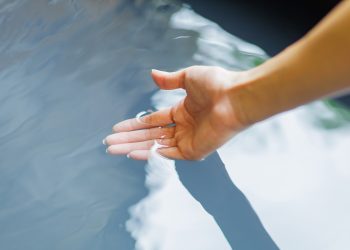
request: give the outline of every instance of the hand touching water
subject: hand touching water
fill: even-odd
[[[303,38],[260,66],[244,72],[232,72],[216,67],[191,67],[177,72],[171,73],[152,71],[153,79],[161,89],[169,89],[184,88],[187,93],[186,98],[170,109],[159,111],[144,117],[140,123],[137,119],[126,120],[115,125],[113,129],[116,133],[107,137],[105,141],[109,146],[107,151],[112,154],[126,154],[135,159],[147,159],[149,151],[155,140],[165,147],[158,150],[160,154],[170,158],[198,160],[209,154],[220,146],[236,133],[251,124],[317,99],[350,91],[350,80],[349,61],[350,49],[349,45],[350,37],[348,30],[350,23],[350,1],[343,1],[321,22]],[[176,123],[176,127],[165,127],[171,123]]]
[[[239,118],[239,107],[232,95],[235,83],[240,77],[240,73],[233,72],[217,67],[193,66],[180,71],[171,73],[154,70],[152,70],[152,76],[155,82],[161,89],[168,90],[182,88],[186,90],[187,95],[184,99],[174,106],[168,109],[155,112],[139,119],[134,118],[120,122],[113,127],[114,134],[107,136],[104,142],[108,145],[107,152],[111,154],[126,154],[133,159],[144,160],[148,159],[149,151],[155,140],[163,147],[157,150],[163,156],[174,159],[200,160],[209,154],[227,141],[236,133],[244,127]],[[167,127],[167,125],[175,123],[175,127]]]

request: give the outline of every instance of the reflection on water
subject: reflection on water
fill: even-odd
[[[350,244],[348,239],[350,220],[347,212],[350,208],[349,191],[350,169],[346,154],[350,146],[350,127],[343,111],[334,116],[333,107],[317,103],[275,118],[246,131],[218,151],[226,165],[227,173],[217,154],[200,163],[181,162],[176,164],[155,157],[144,169],[144,162],[129,161],[126,157],[111,157],[106,155],[101,141],[115,122],[130,117],[153,106],[159,109],[167,106],[182,96],[183,92],[157,92],[149,76],[150,68],[173,70],[195,64],[218,65],[241,70],[255,66],[266,59],[263,51],[228,34],[213,23],[199,16],[189,9],[171,1],[85,0],[0,1],[0,243],[1,249],[135,249],[193,249],[255,249],[274,249],[274,241],[283,249],[343,249]],[[250,203],[229,178],[228,174],[249,199]]]

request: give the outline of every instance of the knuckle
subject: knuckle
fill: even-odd
[[[146,145],[146,148],[144,149],[148,149],[151,148],[154,144],[154,140],[149,140]]]
[[[148,132],[147,137],[148,135],[148,140],[151,139],[155,138],[157,135],[157,133],[156,128],[151,128],[147,130]]]
[[[145,133],[145,137],[147,137],[144,139],[148,139],[147,140],[151,138],[152,138],[153,133],[152,130],[154,129],[147,129]]]
[[[171,144],[171,140],[169,139],[162,139],[161,141],[161,145],[168,146],[172,145]]]
[[[141,122],[148,124],[150,123],[150,115],[145,115],[147,116],[143,116],[140,118]]]
[[[146,115],[147,123],[148,123],[152,125],[152,123],[153,125],[155,121],[154,116],[155,115],[148,115],[147,117]]]
[[[164,128],[160,130],[164,130],[161,132],[161,136],[166,136],[164,137],[169,138],[173,137],[174,131],[174,129],[172,128]]]
[[[176,146],[177,144],[177,142],[175,138],[171,138],[173,139],[170,139],[170,146]]]
[[[175,146],[176,144],[175,140],[172,138],[170,139],[163,139],[161,143],[163,145],[171,147]]]

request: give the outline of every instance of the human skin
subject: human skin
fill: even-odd
[[[272,116],[312,101],[322,98],[338,95],[350,91],[350,0],[341,3],[323,20],[303,38],[263,64],[248,71],[236,72],[217,67],[199,66],[194,66],[175,72],[167,72],[152,70],[151,74],[155,83],[162,89],[168,90],[182,88],[186,90],[187,96],[180,102],[169,109],[158,111],[138,119],[130,119],[117,123],[113,128],[114,133],[106,137],[104,143],[108,145],[107,152],[111,154],[126,154],[130,157],[137,160],[146,160],[155,139],[162,147],[157,150],[161,155],[173,159],[200,160],[208,155],[222,145],[239,132],[256,123]],[[173,127],[166,126],[173,123],[177,125]]]

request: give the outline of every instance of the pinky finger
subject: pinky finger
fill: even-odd
[[[177,147],[167,147],[163,148],[159,148],[157,151],[159,154],[167,158],[172,159],[183,160],[184,158],[181,153]]]
[[[136,150],[131,152],[126,156],[129,158],[136,160],[148,160],[150,154],[150,150]]]

